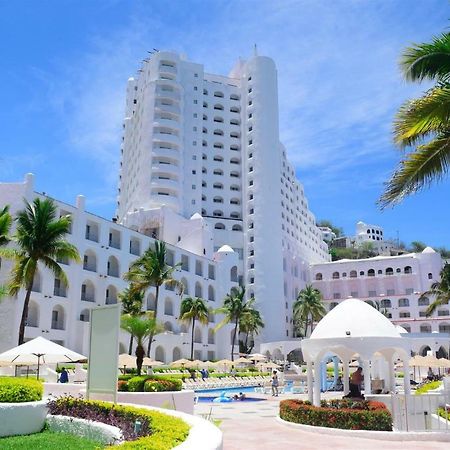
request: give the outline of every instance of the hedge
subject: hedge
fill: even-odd
[[[432,381],[426,383],[417,389],[416,388],[415,395],[421,395],[427,393],[428,391],[438,389],[442,383],[441,381]]]
[[[32,379],[9,377],[0,377],[0,403],[15,403],[30,402],[42,400],[43,392],[43,387],[42,382]]]
[[[150,392],[173,391],[180,391],[182,388],[182,382],[180,379],[169,377],[164,377],[152,375],[141,376],[133,377],[128,380],[118,380],[118,390],[132,392]]]
[[[295,423],[321,427],[357,430],[392,431],[392,418],[390,413],[382,402],[363,401],[339,400],[325,401],[321,402],[322,407],[314,407],[310,402],[298,400],[285,400],[280,402],[280,417],[284,420]]]
[[[48,404],[50,414],[57,414],[101,422],[120,428],[127,442],[116,448],[122,449],[145,450],[169,450],[183,442],[188,436],[190,427],[182,419],[156,411],[128,406],[111,404],[106,402],[82,400],[68,397],[52,400]],[[138,419],[141,423],[141,430],[137,437],[134,433],[134,424]]]

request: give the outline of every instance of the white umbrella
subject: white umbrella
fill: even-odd
[[[39,378],[39,372],[40,364],[58,363],[67,362],[75,362],[88,359],[87,357],[46,339],[42,337],[38,337],[34,339],[5,352],[0,354],[0,363],[7,363],[11,365],[37,364],[37,378]]]
[[[252,360],[253,361],[263,361],[267,360],[267,357],[265,355],[257,353],[256,353],[249,355],[248,359]]]
[[[143,366],[160,366],[164,365],[164,363],[160,361],[152,359],[148,357],[144,357],[143,362]]]
[[[120,367],[124,367],[124,369],[127,367],[131,368],[135,368],[137,367],[136,360],[136,356],[133,356],[125,353],[123,354],[119,354],[118,361],[118,366]]]

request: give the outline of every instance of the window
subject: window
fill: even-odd
[[[374,277],[375,275],[375,270],[373,269],[369,269],[367,273],[368,276],[370,277]]]
[[[317,273],[315,276],[315,280],[319,281],[323,279],[323,277],[322,273]]]
[[[428,306],[429,304],[429,298],[427,297],[423,297],[419,298],[418,302],[418,306]]]
[[[214,97],[223,98],[224,96],[225,95],[221,92],[219,91],[215,91],[217,92],[214,92]]]
[[[340,277],[338,272],[333,272],[332,277],[334,279],[339,279]]]
[[[402,298],[398,300],[398,306],[401,307],[407,307],[411,306],[409,304],[409,299],[405,298]]]
[[[350,278],[356,278],[357,276],[357,272],[354,270],[350,271],[350,275],[349,273]]]
[[[433,277],[432,273],[428,273],[428,279],[432,279]]]
[[[333,293],[333,299],[339,299],[341,298],[341,294],[339,293],[335,293],[337,292]]]
[[[402,318],[410,318],[410,312],[408,311],[403,311],[399,313],[399,317]]]

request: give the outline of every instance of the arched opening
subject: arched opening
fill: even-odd
[[[410,306],[409,301],[409,299],[407,298],[400,298],[398,301],[398,306],[401,307],[408,307]]]
[[[165,355],[165,351],[163,347],[161,346],[157,346],[155,350],[155,360],[160,361],[165,363],[166,361]]]
[[[421,324],[420,327],[420,333],[431,333],[432,331],[431,325],[427,324]]]
[[[170,298],[166,298],[165,300],[164,307],[164,314],[166,315],[173,316],[173,303],[171,299]]]
[[[208,332],[208,344],[215,344],[215,334],[213,329],[209,329]]]
[[[410,266],[405,266],[404,269],[404,273],[407,274],[411,274],[412,272],[412,267]]]
[[[187,329],[187,325],[183,323],[180,326],[180,333],[187,333],[188,331]]]
[[[83,322],[89,322],[90,320],[90,310],[88,309],[83,309],[80,313],[79,320]]]
[[[107,267],[107,275],[114,277],[120,277],[119,264],[118,260],[115,256],[111,256],[108,258]]]
[[[208,290],[208,300],[211,301],[215,301],[215,291],[213,286],[211,285],[209,285]]]
[[[429,298],[427,297],[420,297],[418,300],[418,306],[428,306],[429,304]]]
[[[419,350],[419,354],[422,356],[427,356],[428,352],[432,350],[431,349],[429,346],[425,346],[423,347]]]
[[[182,277],[181,282],[183,286],[183,292],[185,295],[189,295],[189,285],[187,280],[185,279],[187,278],[183,278]]]
[[[37,271],[36,269],[35,274],[33,280],[32,289],[30,289],[34,292],[41,292],[41,275],[38,269]]]
[[[109,285],[107,289],[106,288],[105,302],[107,305],[112,304],[116,304],[117,302],[117,290],[115,286]]]
[[[356,278],[357,276],[357,272],[355,270],[351,270],[349,274],[350,278]]]
[[[390,268],[386,268],[385,273],[386,275],[390,275],[389,276],[394,274],[393,268],[389,267]]]
[[[441,346],[436,353],[436,357],[439,358],[443,358],[448,359],[448,351],[442,346]]]
[[[338,279],[340,278],[339,273],[340,272],[333,272],[332,277],[332,279]]]
[[[242,231],[242,226],[237,224],[236,224],[232,226],[232,231]]]
[[[200,283],[198,282],[196,282],[195,285],[195,296],[198,297],[202,298],[203,296],[202,287]]]
[[[376,276],[375,275],[375,270],[373,269],[369,269],[367,273],[367,276],[372,277]]]
[[[82,284],[81,289],[81,299],[82,301],[95,302],[95,289],[94,284],[89,280],[87,280]]]
[[[392,306],[391,300],[389,299],[382,299],[380,303],[380,306],[383,308],[391,308]]]
[[[83,269],[88,271],[95,272],[97,271],[97,260],[96,256],[94,252],[90,250],[87,250],[84,255],[83,260]]]
[[[176,347],[175,346],[172,352],[172,361],[176,361],[182,358],[182,354],[180,348]]]
[[[52,314],[51,329],[60,330],[64,330],[65,328],[65,316],[64,309],[61,305],[57,305],[52,309]]]
[[[147,311],[154,311],[156,307],[156,302],[155,295],[151,293],[147,297],[147,305],[146,307]]]
[[[238,275],[237,266],[233,266],[230,270],[230,281],[235,282],[239,281],[238,280]]]
[[[202,343],[202,335],[201,331],[199,327],[196,327],[194,333],[194,343]]]
[[[323,278],[323,277],[322,273],[317,273],[315,276],[315,280],[318,281],[322,280]]]
[[[442,333],[449,333],[450,335],[450,324],[446,323],[443,323],[439,325],[439,332]]]
[[[35,302],[32,299],[29,304],[27,318],[26,322],[26,326],[31,327],[38,327],[39,325],[39,305]]]
[[[173,327],[171,322],[167,321],[164,324],[164,330],[167,332],[173,332]]]
[[[225,230],[225,225],[222,223],[216,223],[214,228],[217,229]]]

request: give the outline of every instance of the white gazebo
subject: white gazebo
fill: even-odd
[[[384,386],[389,390],[395,389],[394,361],[398,358],[403,361],[404,371],[404,388],[405,394],[410,394],[410,376],[409,363],[411,351],[411,345],[408,339],[402,336],[390,320],[370,305],[358,299],[349,299],[340,303],[325,316],[317,325],[309,339],[304,339],[301,343],[303,355],[307,363],[307,379],[309,400],[316,406],[320,406],[321,388],[321,379],[320,370],[322,361],[331,355],[335,355],[341,360],[343,367],[343,374],[344,394],[349,393],[349,365],[352,359],[358,359],[362,362],[365,391],[366,396],[371,394],[371,374],[381,356],[386,361],[388,369],[384,374]]]

